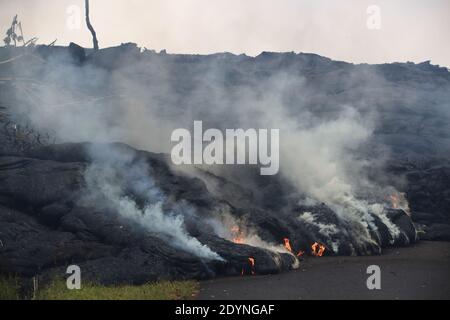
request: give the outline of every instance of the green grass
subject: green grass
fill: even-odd
[[[20,284],[18,279],[14,277],[0,277],[0,300],[18,300],[20,297]]]
[[[198,291],[198,282],[192,281],[164,281],[137,286],[117,286],[111,287],[92,284],[83,284],[80,290],[68,290],[64,280],[55,280],[50,285],[40,288],[35,294],[34,300],[166,300],[191,299]],[[12,277],[0,276],[0,300],[17,300],[23,298],[20,294],[20,282],[18,278]]]
[[[166,281],[136,286],[124,286],[110,287],[87,284],[84,284],[80,290],[68,290],[64,281],[55,281],[50,285],[38,291],[35,298],[37,300],[164,300],[191,299],[198,290],[198,283],[194,281],[176,281],[170,282]]]

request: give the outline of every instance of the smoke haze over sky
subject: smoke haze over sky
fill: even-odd
[[[166,49],[170,53],[197,53],[204,54],[227,51],[238,54],[257,55],[263,51],[279,51],[312,52],[335,59],[358,63],[378,63],[400,61],[422,62],[429,59],[435,64],[450,67],[450,43],[447,38],[450,27],[450,2],[446,0],[419,1],[397,0],[358,0],[336,1],[317,0],[313,1],[299,0],[132,0],[125,1],[112,0],[91,0],[91,20],[96,29],[101,47],[117,45],[123,42],[134,42],[143,47],[157,50]],[[8,27],[14,14],[18,14],[22,22],[26,39],[35,36],[39,38],[39,43],[50,43],[57,39],[57,44],[66,45],[72,41],[84,46],[92,46],[90,35],[84,24],[84,0],[0,0],[0,29],[3,34]],[[375,4],[380,10],[380,29],[372,30],[367,27],[367,8]],[[69,18],[67,11],[73,4],[80,8],[81,29],[71,29],[66,25]]]

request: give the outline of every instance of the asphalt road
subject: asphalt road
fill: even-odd
[[[382,256],[356,257],[309,257],[302,261],[299,269],[289,272],[275,275],[234,277],[217,279],[201,282],[198,299],[235,299],[239,300],[248,299],[276,300],[289,299],[423,299],[450,299],[450,242],[429,242],[423,241],[413,246],[386,250]],[[371,265],[378,265],[381,270],[381,290],[369,290],[366,284],[368,276],[367,267]]]

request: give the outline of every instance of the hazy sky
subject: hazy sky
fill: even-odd
[[[166,49],[171,53],[198,53],[229,52],[256,55],[263,51],[281,51],[312,52],[339,60],[374,63],[398,61],[410,61],[419,62],[430,59],[433,63],[450,67],[450,1],[445,0],[278,0],[91,0],[91,20],[97,32],[101,48],[127,42],[135,42],[144,47],[157,50]],[[84,0],[0,0],[0,30],[4,33],[14,14],[18,13],[23,24],[25,37],[37,36],[41,43],[49,43],[56,39],[58,44],[67,44],[71,41],[87,46],[92,46],[90,35],[84,24]],[[81,28],[76,28],[77,20],[81,22]],[[369,26],[381,28],[368,29],[368,18]],[[82,17],[77,15],[76,5]]]

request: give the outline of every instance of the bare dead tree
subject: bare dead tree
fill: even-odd
[[[96,33],[90,21],[89,10],[89,0],[85,0],[85,11],[86,23],[88,28],[91,33],[93,38],[93,42],[94,50],[98,50],[99,49],[97,37]]]

